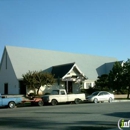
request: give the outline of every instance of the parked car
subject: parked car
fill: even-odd
[[[87,96],[86,100],[89,102],[94,102],[95,103],[107,101],[110,103],[114,100],[114,94],[111,93],[106,91],[95,91],[97,92],[93,92],[91,95]]]
[[[58,105],[56,104],[61,103],[74,102],[75,104],[79,104],[79,103],[86,100],[85,94],[84,93],[78,94],[67,94],[66,90],[64,89],[61,89],[57,90],[53,90],[51,94],[49,95],[45,95],[41,98],[43,99],[45,103],[51,103],[53,105]]]
[[[18,97],[10,97],[4,96],[0,94],[0,107],[6,107],[6,106],[10,108],[14,108],[16,105],[17,104],[23,103],[22,102],[22,98]]]

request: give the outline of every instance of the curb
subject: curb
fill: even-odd
[[[115,100],[112,102],[130,102],[130,100]]]

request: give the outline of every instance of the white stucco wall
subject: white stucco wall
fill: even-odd
[[[10,60],[7,54],[7,66],[6,63],[6,51],[3,56],[1,67],[0,72],[0,93],[3,94],[4,94],[4,84],[7,83],[8,85],[8,94],[19,94],[19,83],[17,79],[13,70],[12,63],[11,65]]]
[[[83,89],[89,89],[90,87],[94,87],[95,85],[95,81],[93,80],[88,80],[84,81],[83,85]]]

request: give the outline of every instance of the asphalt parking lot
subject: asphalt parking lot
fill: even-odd
[[[114,102],[112,103],[100,103],[96,104],[92,103],[79,104],[77,105],[75,104],[51,106],[52,105],[40,107],[20,107],[13,109],[1,108],[0,111],[0,130],[51,130],[56,130],[54,129],[63,130],[90,130],[88,129],[95,130],[102,130],[113,129],[117,128],[117,124],[119,119],[122,118],[130,120],[130,109],[129,111],[130,106],[130,102]]]

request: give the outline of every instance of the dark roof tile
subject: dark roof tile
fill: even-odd
[[[53,66],[52,69],[52,74],[54,74],[54,77],[57,78],[61,78],[66,74],[68,73],[66,72],[70,72],[69,71],[73,66],[75,63],[70,63],[68,64],[64,64],[56,66]]]

